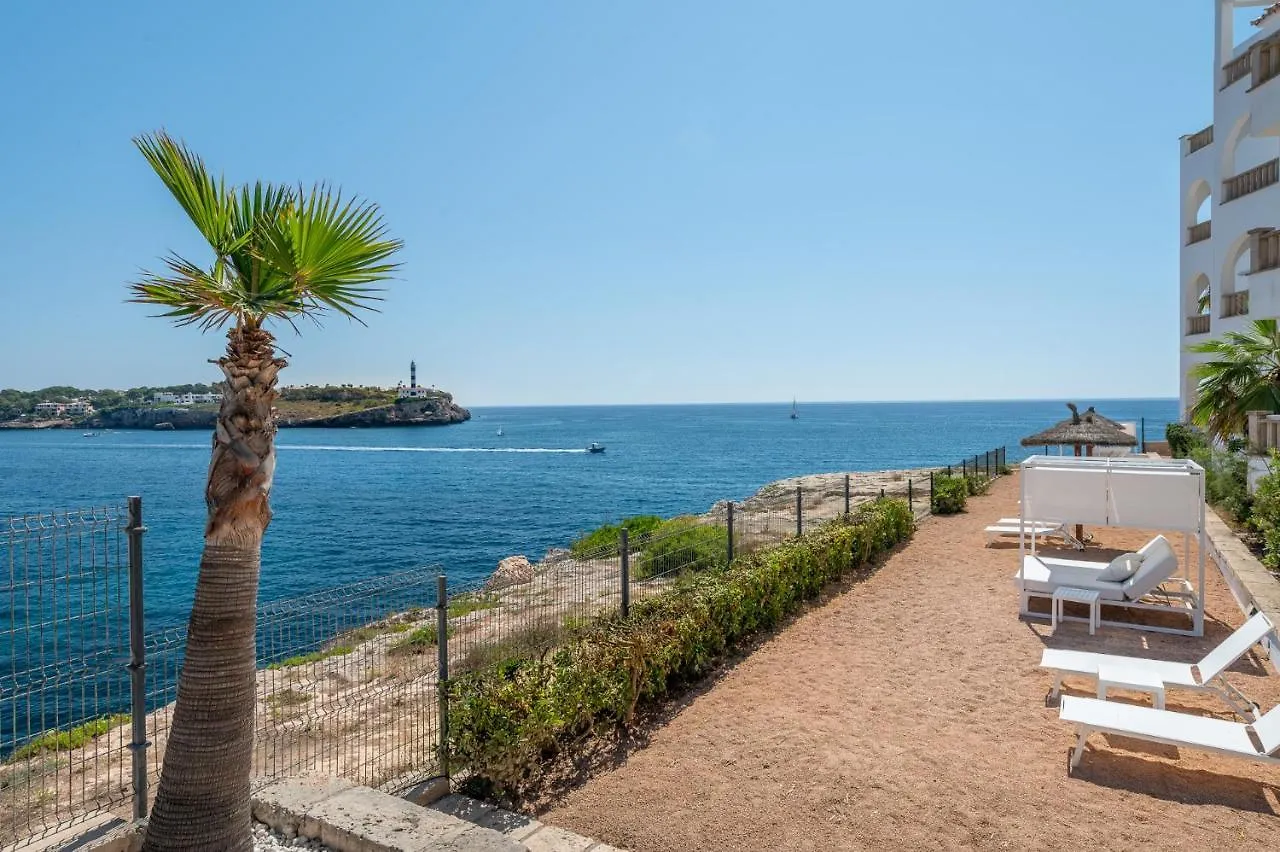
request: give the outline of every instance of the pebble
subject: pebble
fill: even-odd
[[[336,852],[332,848],[324,845],[318,841],[296,836],[290,838],[260,823],[255,823],[253,833],[254,852],[272,852],[276,850],[292,849],[313,850],[317,852]]]

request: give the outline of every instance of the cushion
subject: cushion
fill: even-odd
[[[1125,582],[1139,570],[1143,560],[1143,555],[1138,553],[1127,553],[1116,557],[1101,573],[1097,579],[1113,582]]]
[[[1124,583],[1125,597],[1134,601],[1138,600],[1155,590],[1163,582],[1175,576],[1179,567],[1176,555],[1168,540],[1160,534],[1137,552],[1145,555],[1138,571]]]

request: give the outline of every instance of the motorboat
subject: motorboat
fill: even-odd
[[[587,452],[595,454],[605,452],[605,446],[596,442],[592,442],[587,448]]]
[[[496,434],[498,437],[502,437],[504,433],[503,434],[503,430],[500,426],[497,430]]]

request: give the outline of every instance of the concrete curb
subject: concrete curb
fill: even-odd
[[[1265,613],[1275,625],[1280,626],[1280,582],[1251,552],[1214,510],[1210,508],[1206,513],[1207,554],[1218,567],[1237,603],[1246,616],[1258,611]],[[1280,643],[1264,641],[1269,647],[1269,655],[1274,667],[1280,673]]]

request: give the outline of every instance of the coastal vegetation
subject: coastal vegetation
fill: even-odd
[[[643,543],[642,549],[633,562],[632,576],[636,579],[642,580],[664,575],[677,568],[680,572],[702,571],[722,565],[727,561],[728,533],[724,526],[702,524],[695,518],[684,516],[667,520],[658,525]]]
[[[969,493],[969,484],[966,477],[959,475],[936,474],[933,480],[933,494],[931,510],[934,514],[942,515],[958,513],[964,511]]]
[[[172,408],[173,403],[154,403],[156,394],[206,394],[223,392],[223,383],[174,385],[161,387],[142,386],[125,390],[76,388],[68,386],[57,386],[31,391],[0,389],[0,422],[32,417],[39,402],[67,403],[79,398],[90,402],[98,415],[131,409]],[[333,416],[395,403],[395,389],[347,384],[343,385],[312,385],[281,388],[276,407],[280,418],[284,420],[301,420]],[[217,411],[217,403],[196,403],[182,406],[187,409]]]
[[[629,543],[636,544],[640,543],[658,528],[663,522],[663,518],[656,515],[639,515],[622,519],[618,524],[605,524],[591,531],[582,534],[570,544],[570,553],[575,558],[588,558],[599,552],[613,552],[619,547],[621,530],[627,529]]]
[[[564,634],[559,647],[531,641],[490,648],[483,659],[471,660],[447,685],[451,698],[447,753],[453,766],[469,773],[471,791],[487,795],[517,795],[550,754],[601,726],[629,724],[637,713],[711,670],[760,632],[774,628],[832,582],[851,575],[866,577],[885,553],[912,535],[915,517],[904,500],[878,500],[785,542],[684,577],[663,594],[635,603],[626,619],[614,610]]]
[[[271,519],[270,494],[276,464],[274,411],[279,375],[288,362],[279,356],[269,323],[283,323],[297,330],[296,321],[331,314],[358,320],[357,311],[371,309],[378,297],[372,285],[390,276],[398,266],[390,260],[402,244],[388,237],[377,205],[348,198],[320,183],[310,188],[262,183],[234,187],[210,174],[200,157],[162,131],[135,139],[138,149],[208,245],[213,259],[205,266],[170,252],[160,272],[146,272],[130,287],[133,301],[160,307],[164,318],[205,331],[226,329],[226,353],[216,362],[225,377],[205,492],[207,515],[204,546],[188,628],[185,655],[156,797],[143,842],[145,852],[251,850],[250,791],[255,705],[255,622],[262,539]]]
[[[67,751],[80,747],[117,726],[129,722],[131,718],[129,714],[114,714],[92,719],[64,730],[49,731],[17,748],[5,758],[6,762],[18,762],[50,751]]]

